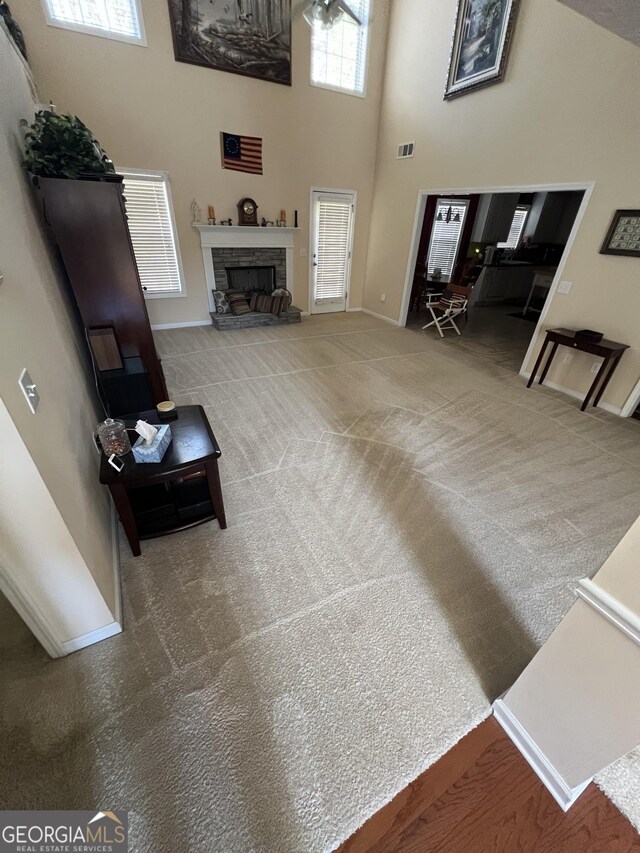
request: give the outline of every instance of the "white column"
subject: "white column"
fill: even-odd
[[[0,442],[2,449],[0,456],[0,588],[51,657],[59,657],[121,632],[120,615],[112,613],[100,592],[93,577],[6,408],[0,399]],[[116,596],[119,611],[119,589]]]
[[[640,580],[638,555],[640,551],[640,518],[628,532],[594,578],[582,581],[577,591],[579,598],[551,636],[511,688],[494,706],[494,713],[512,739],[562,807],[567,810],[597,773],[640,744]]]

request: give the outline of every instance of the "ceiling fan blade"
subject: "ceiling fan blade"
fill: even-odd
[[[337,0],[337,4],[340,9],[358,25],[362,27],[362,22],[356,15],[353,11],[347,4],[344,0]]]
[[[330,28],[341,20],[346,16],[359,26],[363,23],[344,0],[307,0],[307,2],[302,1],[295,10],[294,15],[299,14],[303,17],[310,26],[320,25],[325,29]]]

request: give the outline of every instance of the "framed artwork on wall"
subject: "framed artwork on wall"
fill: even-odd
[[[640,210],[619,209],[615,213],[614,217],[600,252],[602,254],[609,254],[633,257],[640,257]]]
[[[176,60],[291,86],[291,0],[169,0],[169,11]]]
[[[458,0],[458,4],[444,97],[447,100],[498,82],[503,79],[517,13],[519,0]]]

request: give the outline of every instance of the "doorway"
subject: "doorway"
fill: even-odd
[[[312,190],[310,281],[310,312],[316,314],[346,311],[349,292],[356,198],[356,193],[351,191],[319,190]]]
[[[400,323],[419,331],[431,318],[426,307],[427,301],[453,283],[470,291],[468,310],[460,338],[456,335],[445,336],[446,343],[463,347],[479,357],[486,357],[520,372],[535,343],[537,330],[558,287],[568,252],[587,204],[593,184],[443,190],[420,192],[411,252],[408,264]],[[466,207],[466,215],[459,213]]]

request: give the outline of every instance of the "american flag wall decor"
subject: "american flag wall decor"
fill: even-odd
[[[255,174],[263,174],[262,161],[262,138],[230,134],[221,132],[221,141],[222,168]]]

